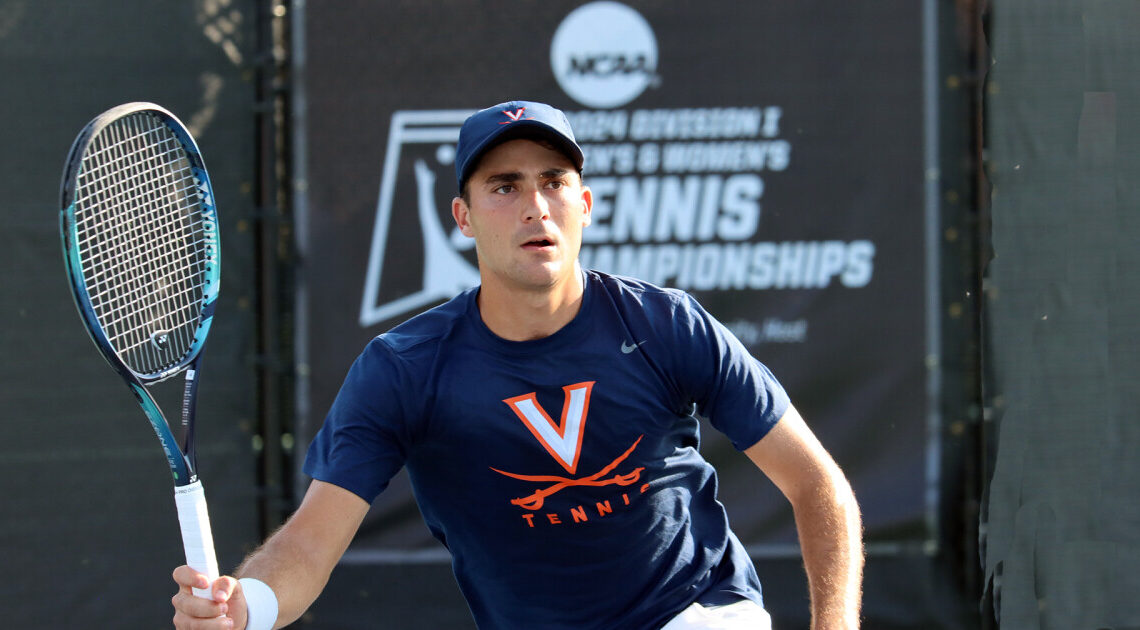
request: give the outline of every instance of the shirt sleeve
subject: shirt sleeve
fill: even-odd
[[[686,393],[696,403],[698,413],[707,418],[713,426],[726,435],[737,449],[743,451],[764,437],[786,412],[790,404],[788,395],[769,368],[756,359],[730,331],[710,314],[691,295],[685,294],[673,319],[678,348],[687,348],[678,365]]]
[[[410,444],[409,422],[414,413],[406,403],[410,391],[405,384],[405,373],[398,358],[381,338],[377,338],[370,343],[352,365],[322,426],[309,447],[304,466],[304,472],[314,478],[342,487],[370,502],[386,488],[391,479],[405,463]]]

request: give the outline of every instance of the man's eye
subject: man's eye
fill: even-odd
[[[560,189],[564,186],[563,182],[556,180],[552,180],[547,185],[548,187],[556,190]]]
[[[515,189],[512,185],[508,184],[503,185],[498,187],[492,191],[499,194],[506,194],[511,192]]]

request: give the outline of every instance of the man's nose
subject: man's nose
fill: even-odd
[[[542,189],[535,189],[524,195],[524,209],[522,219],[525,223],[535,220],[542,220],[549,217],[549,202],[543,194]]]

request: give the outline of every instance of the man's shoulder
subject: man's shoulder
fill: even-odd
[[[593,270],[587,270],[588,278],[600,287],[617,302],[634,302],[643,307],[674,309],[678,307],[686,307],[692,298],[689,294],[682,290],[674,288],[660,286],[640,279]]]
[[[408,357],[418,352],[436,347],[454,331],[464,320],[477,288],[472,288],[437,306],[414,316],[376,337],[375,342],[380,342],[396,355]]]

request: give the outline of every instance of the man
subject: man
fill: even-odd
[[[481,285],[373,339],[354,364],[307,456],[305,469],[314,479],[297,513],[235,572],[211,584],[186,566],[176,570],[175,621],[179,628],[268,628],[293,622],[316,599],[379,491],[406,465],[426,524],[452,554],[455,576],[480,628],[653,629],[770,627],[753,564],[731,530],[715,494],[716,474],[698,452],[698,413],[707,417],[777,485],[793,506],[810,587],[813,628],[857,628],[862,562],[859,512],[846,478],[803,422],[774,377],[686,293],[582,269],[577,262],[583,229],[590,224],[593,197],[581,178],[583,155],[562,112],[541,103],[514,101],[474,113],[461,129],[455,166],[460,194],[451,205],[459,230],[475,240]],[[214,601],[193,597],[191,587],[212,588]]]

